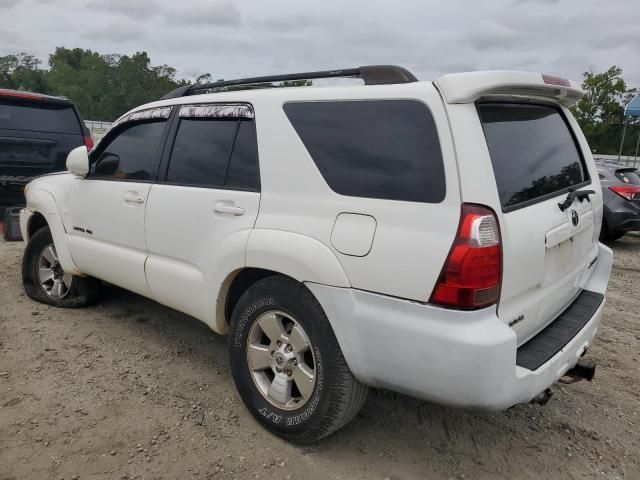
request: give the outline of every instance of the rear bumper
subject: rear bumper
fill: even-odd
[[[603,300],[575,335],[548,360],[533,371],[517,365],[518,346],[515,332],[496,317],[495,307],[469,312],[448,310],[419,303],[351,289],[331,287],[317,284],[307,284],[325,310],[350,368],[355,376],[365,385],[392,390],[445,405],[482,410],[501,410],[516,404],[530,401],[554,383],[575,365],[591,342],[599,325],[604,305]],[[612,251],[601,244],[598,261],[585,289],[601,294],[605,291],[612,262]]]
[[[623,232],[640,230],[640,205],[636,205],[621,198],[617,198],[606,205],[603,213],[608,233]]]

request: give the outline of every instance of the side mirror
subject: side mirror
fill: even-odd
[[[67,169],[74,175],[78,177],[85,178],[89,171],[89,165],[88,152],[86,146],[81,146],[76,148],[69,153],[67,157],[66,164]]]
[[[112,176],[118,171],[120,159],[118,155],[110,153],[105,152],[97,161],[94,168],[95,175],[106,176]]]

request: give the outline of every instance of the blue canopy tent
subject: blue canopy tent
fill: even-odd
[[[640,117],[640,95],[636,95],[626,106],[624,110],[625,121],[623,129],[623,133],[619,151],[618,159],[620,159],[622,152],[628,121],[629,118],[636,117],[636,118]],[[640,146],[640,133],[639,133],[635,151],[634,160],[634,166],[638,154],[638,150]]]

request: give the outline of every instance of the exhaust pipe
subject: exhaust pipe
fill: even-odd
[[[563,377],[558,380],[560,383],[569,384],[575,383],[582,380],[592,381],[595,374],[596,362],[581,358],[574,367],[567,371]],[[539,394],[530,401],[535,404],[545,405],[549,400],[553,394],[552,389],[548,388]]]
[[[596,363],[592,361],[581,358],[572,369],[568,370],[565,374],[559,381],[565,384],[570,384],[575,383],[582,380],[592,381],[594,377],[595,373]]]

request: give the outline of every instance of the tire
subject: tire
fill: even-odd
[[[253,416],[267,429],[283,439],[298,443],[311,443],[329,435],[344,426],[358,413],[366,398],[368,389],[354,378],[348,367],[326,315],[312,293],[302,284],[288,277],[276,275],[261,280],[249,287],[240,298],[232,313],[229,337],[229,356],[232,375],[241,398]],[[289,384],[291,401],[284,403],[287,396],[281,388],[273,389],[279,399],[269,397],[271,390],[263,394],[271,379],[280,386]],[[260,359],[251,363],[256,369],[250,369],[249,349],[253,351],[262,349]],[[273,324],[282,327],[276,335]],[[279,348],[274,337],[284,341]],[[288,354],[288,345],[296,347]],[[277,372],[279,364],[283,366],[281,373]],[[307,384],[311,373],[314,379]],[[270,337],[264,332],[270,330]]]
[[[36,301],[57,307],[72,308],[87,306],[96,302],[99,298],[101,283],[94,278],[65,275],[58,263],[52,236],[48,227],[42,227],[31,236],[24,253],[22,265],[22,277],[24,289],[28,297]],[[41,268],[49,271],[49,278],[41,285],[40,272]],[[62,283],[59,292],[55,287]]]

